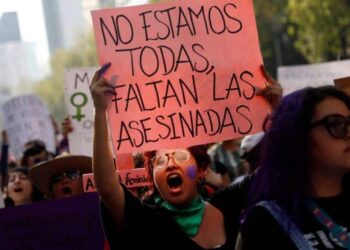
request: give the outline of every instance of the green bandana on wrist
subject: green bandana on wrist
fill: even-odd
[[[156,204],[164,208],[171,213],[176,222],[180,227],[188,236],[193,237],[197,235],[200,226],[203,218],[204,208],[204,200],[199,196],[190,203],[190,204],[183,208],[179,208],[172,205],[158,196],[155,200]]]

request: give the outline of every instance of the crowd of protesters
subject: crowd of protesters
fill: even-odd
[[[273,81],[261,92],[274,111],[266,118],[265,132],[244,139],[243,143],[236,140],[224,142],[206,150],[205,156],[200,153],[203,146],[175,149],[163,149],[145,153],[145,165],[154,183],[153,193],[156,193],[153,204],[144,203],[133,197],[123,185],[117,181],[119,176],[114,170],[112,154],[108,144],[108,129],[106,115],[108,99],[114,92],[114,85],[103,78],[103,74],[97,70],[90,87],[95,107],[93,169],[97,188],[102,200],[101,210],[106,236],[113,249],[126,248],[128,243],[123,240],[133,235],[143,240],[134,243],[135,248],[150,247],[172,249],[268,249],[350,249],[349,231],[350,223],[349,189],[350,155],[349,147],[350,105],[347,94],[331,86],[303,89],[288,95],[281,100],[281,88]],[[209,164],[208,154],[212,155],[211,166],[223,176],[227,175],[229,186],[222,185],[207,201],[203,201],[201,193],[201,184]],[[245,176],[238,181],[233,182],[240,172],[240,168],[244,169]],[[240,152],[239,142],[247,152]],[[222,163],[226,171],[219,170]]]
[[[68,117],[62,123],[63,139],[57,143],[57,152],[48,152],[44,143],[38,139],[26,143],[22,158],[16,162],[9,160],[9,146],[6,131],[2,132],[1,173],[1,184],[5,207],[25,205],[33,202],[64,198],[83,194],[82,174],[93,172],[97,190],[101,198],[101,212],[103,228],[111,249],[126,249],[131,235],[140,239],[132,245],[136,248],[169,249],[339,249],[350,249],[348,228],[350,228],[349,178],[350,168],[350,99],[347,94],[331,86],[301,89],[282,98],[282,88],[262,69],[270,85],[259,91],[274,111],[266,119],[264,132],[218,143],[175,149],[165,149],[134,154],[134,166],[146,168],[154,186],[140,189],[136,196],[128,191],[119,181],[118,175],[115,171],[113,155],[109,147],[106,113],[108,97],[114,91],[113,87],[98,70],[90,86],[95,109],[93,157],[70,155],[67,134],[74,130]]]
[[[334,86],[309,87],[298,90],[282,98],[282,87],[261,67],[267,83],[264,89],[253,88],[266,101],[271,111],[265,119],[264,131],[236,139],[230,139],[216,143],[178,148],[166,148],[133,154],[134,167],[145,168],[152,185],[131,192],[122,182],[115,165],[116,159],[111,148],[107,111],[110,98],[116,94],[116,78],[113,83],[104,78],[104,73],[109,70],[111,63],[107,63],[97,70],[90,84],[91,97],[95,108],[94,120],[93,153],[92,157],[70,154],[68,136],[74,129],[69,117],[63,120],[60,130],[53,122],[56,132],[63,138],[57,141],[55,152],[49,152],[44,142],[36,138],[25,143],[22,158],[14,160],[10,157],[11,149],[6,131],[2,132],[1,142],[0,177],[3,209],[29,205],[34,202],[46,202],[83,195],[83,174],[92,173],[100,200],[101,225],[110,249],[184,249],[189,250],[212,249],[222,250],[227,249],[247,250],[256,249],[350,249],[350,96]],[[130,246],[130,238],[136,239]]]

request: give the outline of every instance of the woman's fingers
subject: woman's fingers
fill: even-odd
[[[93,78],[92,79],[92,83],[93,83],[99,80],[106,71],[111,65],[111,63],[109,62],[107,63],[106,63],[99,68],[94,74]]]
[[[107,63],[106,63],[99,68],[101,69],[98,69],[98,72],[101,77],[105,71],[111,66],[111,63],[109,62]]]
[[[268,84],[271,85],[281,85],[269,74],[264,65],[261,65],[260,68],[264,76],[267,81]]]
[[[115,88],[113,84],[107,82],[106,81],[102,87],[101,85],[101,92],[108,94],[116,95],[115,94]]]
[[[98,95],[102,94],[105,95],[105,94],[110,95],[115,95],[115,85],[107,81],[106,79],[102,78],[101,79],[97,81],[95,85],[93,86],[91,90],[93,94],[97,94]]]

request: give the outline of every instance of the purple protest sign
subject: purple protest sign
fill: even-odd
[[[80,196],[51,201],[39,202],[27,205],[10,208],[0,209],[0,249],[12,249],[10,250],[25,249],[29,250],[36,249],[65,250],[71,249],[94,250],[104,249],[104,242],[105,242],[100,219],[98,197],[96,193],[90,193]]]

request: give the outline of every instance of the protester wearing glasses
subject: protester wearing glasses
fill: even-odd
[[[263,155],[263,159],[258,172],[254,179],[250,197],[252,206],[248,211],[241,231],[242,240],[236,249],[350,249],[349,231],[350,227],[350,189],[349,185],[350,165],[350,136],[349,132],[350,120],[350,99],[346,94],[330,86],[329,87],[309,88],[297,91],[285,97],[272,116],[270,127],[266,133]]]
[[[106,235],[112,249],[228,249],[235,247],[229,235],[231,224],[225,222],[223,213],[212,205],[204,201],[200,195],[200,184],[206,169],[210,163],[210,159],[206,152],[206,148],[200,146],[178,149],[164,149],[145,153],[145,166],[148,170],[154,183],[154,191],[157,195],[153,206],[142,202],[131,194],[124,186],[120,184],[118,175],[115,170],[112,153],[110,148],[106,113],[108,102],[107,95],[114,95],[113,85],[101,77],[101,69],[95,73],[90,87],[95,108],[93,152],[93,169],[96,187],[102,199],[101,211]]]
[[[39,164],[30,169],[29,175],[33,183],[47,198],[52,199],[57,199],[69,197],[83,194],[82,174],[88,173],[92,173],[92,162],[91,157],[83,156],[67,155],[63,155],[50,160]]]

